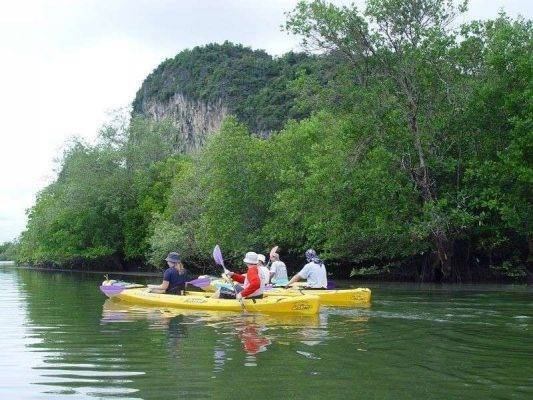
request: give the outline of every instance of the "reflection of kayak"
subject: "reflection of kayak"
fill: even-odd
[[[250,314],[239,312],[229,311],[198,310],[169,307],[153,306],[129,303],[116,298],[109,298],[104,302],[102,312],[102,323],[125,322],[129,322],[139,320],[159,320],[163,318],[173,318],[177,316],[183,316],[189,318],[193,321],[200,321],[205,324],[211,324],[216,325],[220,323],[224,324],[231,320],[231,324],[242,323],[252,323],[272,327],[278,326],[285,327],[291,326],[310,327],[315,327],[319,325],[319,314],[307,315],[279,314],[264,314],[258,313]]]
[[[132,303],[157,306],[182,308],[200,310],[242,311],[241,303],[237,300],[231,299],[220,299],[212,298],[210,294],[204,293],[186,294],[181,296],[177,295],[161,294],[148,292],[147,288],[125,288],[116,290],[111,281],[103,281],[101,288],[102,292],[111,297]],[[253,300],[251,299],[244,299],[244,305],[247,312],[278,313],[282,313],[300,315],[312,315],[318,313],[319,307],[318,297],[310,295],[301,295],[294,297],[290,297],[270,296],[266,298]]]

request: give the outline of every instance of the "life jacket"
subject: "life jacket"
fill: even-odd
[[[245,297],[253,297],[262,295],[264,290],[264,284],[260,276],[259,267],[256,265],[250,265],[246,274],[234,274],[233,279],[239,282],[244,284],[244,288],[241,294]],[[259,282],[259,288],[252,292],[248,294],[248,288],[250,284],[248,274],[256,274]]]

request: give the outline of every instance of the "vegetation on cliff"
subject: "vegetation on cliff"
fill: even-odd
[[[312,74],[316,77],[323,62],[322,57],[301,53],[290,52],[278,58],[274,58],[261,50],[253,50],[248,47],[226,42],[222,44],[210,44],[181,52],[172,59],[168,59],[162,63],[146,78],[133,103],[133,113],[147,117],[146,103],[155,102],[163,104],[176,94],[181,94],[189,99],[205,101],[210,104],[222,103],[255,133],[267,134],[274,130],[279,130],[288,119],[300,119],[308,115],[310,110],[297,107],[295,103],[296,92],[289,84],[298,77]]]

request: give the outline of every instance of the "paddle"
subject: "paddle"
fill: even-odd
[[[189,284],[203,289],[205,287],[209,286],[211,283],[211,279],[207,277],[203,277],[205,278],[199,278],[186,282],[185,281],[185,286],[189,285]]]
[[[119,294],[123,291],[128,289],[141,288],[146,287],[146,285],[136,284],[134,284],[126,282],[117,281],[115,282],[114,282],[110,285],[102,285],[101,284],[100,289],[106,296],[111,297]]]
[[[100,286],[100,290],[107,296],[110,297],[115,296],[119,294],[123,291],[129,289],[141,288],[145,288],[146,285],[123,282],[118,281],[111,285],[105,285]],[[209,278],[198,278],[193,280],[185,282],[185,287],[189,284],[201,288],[208,286],[211,282]]]
[[[219,245],[216,245],[213,252],[213,256],[215,263],[221,266],[222,266],[224,273],[227,275],[229,271],[226,269],[222,255]],[[231,284],[235,293],[236,295],[237,293],[236,288],[232,278],[230,276],[231,282]],[[239,301],[243,310],[246,311],[246,309],[243,301],[240,297]]]

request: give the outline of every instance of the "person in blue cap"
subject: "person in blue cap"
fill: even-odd
[[[180,254],[176,252],[170,252],[165,259],[167,262],[168,267],[164,272],[162,285],[147,285],[151,292],[156,293],[175,294],[180,295],[185,289],[185,283],[191,279],[191,275],[189,271],[185,269],[182,263]]]

